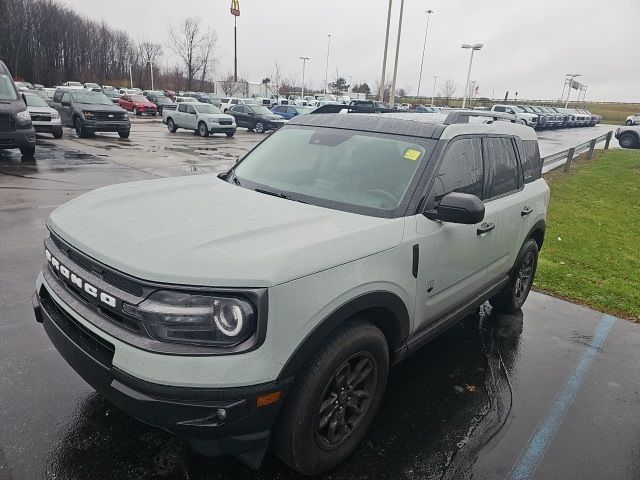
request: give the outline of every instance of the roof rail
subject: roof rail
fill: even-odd
[[[345,109],[348,113],[398,113],[399,110],[367,105],[355,105],[333,104],[326,104],[314,109],[311,113],[339,113]]]
[[[469,117],[479,117],[492,118],[494,122],[500,120],[503,121],[509,121],[512,123],[520,123],[515,115],[500,112],[496,112],[473,110],[456,110],[449,113],[443,123],[449,125],[454,124],[469,123]]]

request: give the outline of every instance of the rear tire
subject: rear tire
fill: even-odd
[[[386,385],[389,367],[389,354],[386,339],[379,329],[364,321],[352,321],[338,328],[325,342],[301,371],[288,396],[274,430],[272,447],[277,456],[293,470],[306,475],[318,475],[335,467],[348,458],[358,446],[367,432],[379,407]]]
[[[20,150],[22,158],[27,159],[33,159],[35,154],[36,147],[33,145],[34,146],[20,147]]]
[[[208,137],[209,135],[209,131],[207,126],[205,122],[201,121],[198,125],[198,130],[197,130],[200,137]]]
[[[534,280],[537,266],[538,256],[538,246],[535,240],[529,239],[524,244],[520,251],[517,262],[513,269],[508,282],[504,288],[497,294],[489,300],[494,310],[498,313],[514,313],[522,307],[527,298]]]
[[[625,125],[629,126],[633,125],[633,122],[630,120],[626,120],[625,123]]]
[[[258,122],[255,123],[254,129],[256,133],[260,133],[260,134],[264,133],[265,129],[264,125],[263,123],[258,121]]]
[[[630,133],[623,133],[618,139],[619,145],[623,148],[635,148],[638,144],[638,140],[636,136],[634,134]]]
[[[138,111],[136,107],[134,107],[132,111],[134,115],[139,116],[141,115],[141,112]]]

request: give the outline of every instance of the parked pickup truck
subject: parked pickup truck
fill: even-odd
[[[538,122],[539,116],[536,114],[528,113],[520,107],[513,105],[494,105],[491,109],[492,112],[500,112],[512,114],[516,116],[516,118],[526,125],[534,128],[538,128]]]
[[[218,108],[211,104],[195,102],[178,103],[176,110],[163,110],[163,121],[167,126],[169,132],[175,133],[178,128],[182,128],[196,131],[202,137],[206,137],[213,133],[225,133],[228,137],[232,137],[236,131],[236,125],[235,118],[230,115],[222,113]]]

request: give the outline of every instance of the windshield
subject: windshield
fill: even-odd
[[[513,106],[511,107],[515,112],[522,113],[525,111],[523,109],[517,106]]]
[[[219,114],[223,113],[215,106],[210,104],[203,104],[205,103],[201,104],[194,105],[198,113],[203,114]]]
[[[17,100],[18,98],[15,88],[11,79],[8,75],[0,74],[0,101]]]
[[[252,111],[256,114],[261,115],[269,115],[273,116],[274,114],[267,107],[263,106],[251,106]]]
[[[86,90],[88,91],[79,91],[70,93],[74,101],[74,102],[82,104],[111,105],[113,105],[112,101],[108,98],[101,92],[96,92]]]
[[[261,189],[285,197],[335,209],[388,217],[400,204],[420,164],[428,160],[435,144],[435,140],[401,136],[319,127],[287,126],[277,131],[248,154],[234,169],[237,183],[248,188]]]
[[[38,107],[48,107],[47,103],[40,97],[35,95],[25,95],[27,106]]]

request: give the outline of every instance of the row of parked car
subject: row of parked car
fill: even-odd
[[[506,113],[514,115],[525,124],[536,129],[563,128],[594,126],[602,121],[601,115],[595,115],[584,109],[574,109],[546,106],[522,105],[493,105],[490,111]]]

